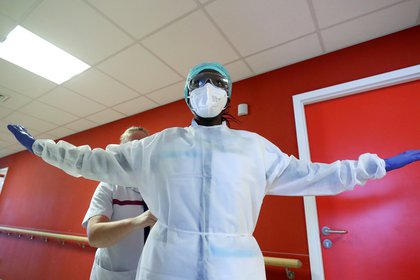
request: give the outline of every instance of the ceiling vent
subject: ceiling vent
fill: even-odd
[[[3,102],[5,102],[9,97],[6,95],[0,93],[0,103]]]

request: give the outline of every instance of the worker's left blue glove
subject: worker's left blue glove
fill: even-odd
[[[14,135],[19,142],[27,149],[33,153],[33,149],[32,148],[33,144],[35,141],[34,137],[22,126],[20,125],[13,125],[9,124],[7,127]]]
[[[420,150],[409,150],[395,156],[385,159],[384,158],[385,164],[385,168],[387,172],[396,169],[400,168],[415,161],[419,161],[420,159]]]

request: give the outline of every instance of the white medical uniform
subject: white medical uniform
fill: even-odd
[[[90,278],[92,280],[135,280],[137,268],[144,243],[144,231],[142,228],[131,233],[113,245],[105,248],[98,248],[96,252]],[[91,201],[90,206],[82,223],[83,227],[87,228],[89,219],[97,215],[105,216],[111,221],[116,221],[137,216],[141,214],[145,211],[145,204],[139,192],[138,188],[124,187],[101,182],[96,189]]]
[[[171,128],[138,141],[133,141],[119,146],[109,145],[107,151],[100,149],[91,150],[89,146],[76,147],[65,142],[54,143],[50,140],[37,140],[33,147],[34,152],[48,162],[75,176],[81,175],[87,178],[128,186],[139,186],[141,194],[158,221],[151,231],[141,257],[137,280],[265,280],[265,271],[262,253],[252,233],[255,227],[265,194],[286,195],[329,195],[352,189],[356,185],[363,185],[368,179],[381,178],[386,174],[384,161],[374,154],[364,154],[356,161],[338,161],[331,164],[321,164],[298,160],[285,154],[269,141],[255,133],[230,129],[225,124],[207,127],[198,125],[194,122],[189,128]]]

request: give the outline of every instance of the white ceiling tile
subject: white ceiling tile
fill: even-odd
[[[4,134],[2,135],[6,134],[10,134],[12,133],[8,130],[7,125],[10,123],[4,122],[2,121],[0,124],[0,133]]]
[[[55,138],[54,136],[47,133],[38,133],[40,134],[36,134],[32,135],[36,138],[34,139],[49,139],[54,140]]]
[[[420,1],[416,0],[405,2],[398,5],[356,19],[321,31],[321,35],[328,52],[333,51],[369,40],[417,25],[416,22],[419,11]]]
[[[180,82],[175,84],[147,95],[148,98],[160,105],[164,105],[184,98],[184,86],[185,82]]]
[[[22,146],[7,146],[9,147],[1,148],[0,149],[0,158],[22,151],[23,151],[27,150]]]
[[[45,95],[39,98],[39,100],[50,105],[61,109],[71,113],[80,117],[95,113],[101,110],[105,109],[105,107],[99,104],[62,87],[58,87]]]
[[[54,129],[47,131],[48,136],[49,135],[51,135],[54,137],[51,139],[59,139],[64,137],[75,133],[77,131],[74,131],[65,127],[61,126]]]
[[[91,65],[96,63],[123,48],[133,43],[133,40],[87,4],[80,0],[44,0],[37,7],[25,20],[23,24],[24,27],[59,47],[82,60]]]
[[[206,61],[216,61],[222,63],[226,63],[237,59],[238,56],[222,35],[202,11],[197,11],[163,29],[142,41],[145,46],[185,77],[190,69],[197,64]]]
[[[3,42],[6,38],[9,33],[15,28],[17,24],[14,22],[4,17],[0,14],[0,42]],[[0,12],[1,10],[1,5],[2,5],[0,1]]]
[[[314,23],[309,8],[307,0],[287,0],[283,1],[273,0],[259,0],[258,2],[254,0],[224,0],[222,1],[216,1],[210,4],[205,8],[210,14],[236,48],[238,49],[241,54],[246,56],[251,54],[310,33],[315,31]]]
[[[3,118],[12,113],[13,111],[9,109],[0,107],[0,118]]]
[[[312,0],[313,5],[320,28],[324,28],[331,25],[362,15],[387,6],[402,1],[400,0],[350,0],[352,1],[344,0]]]
[[[178,81],[182,79],[181,77],[142,47],[137,44],[112,57],[99,65],[98,68],[111,75],[137,91],[143,94],[147,93]]]
[[[34,134],[55,128],[57,125],[38,119],[20,112],[15,112],[2,119],[4,120],[2,121],[9,124],[17,124],[21,125],[27,129],[28,129],[29,133]]]
[[[65,127],[75,131],[84,131],[97,126],[99,124],[86,119],[80,119],[76,121],[65,125]]]
[[[0,103],[0,108],[6,108],[15,110],[32,101],[33,100],[29,98],[10,90],[2,87],[0,85],[0,94],[4,95],[8,97],[5,101]]]
[[[86,119],[87,119],[98,124],[103,124],[108,123],[125,117],[127,116],[121,113],[110,109],[106,109],[106,110],[96,113],[92,115],[87,116]]]
[[[159,106],[158,104],[144,97],[140,97],[135,99],[113,107],[113,109],[114,109],[128,116],[132,115],[149,110],[155,108]]]
[[[17,142],[16,138],[14,137],[12,133],[3,131],[0,131],[0,140],[3,142],[9,143],[9,145],[14,144]]]
[[[80,94],[96,101],[107,106],[112,106],[124,102],[128,100],[140,96],[135,91],[129,88],[117,81],[111,78],[107,75],[99,71],[94,68],[92,68],[75,77],[62,85]]]
[[[7,148],[15,151],[20,151],[25,150],[27,149],[20,144],[21,143],[16,142],[15,143],[7,147]]]
[[[48,91],[55,87],[57,85],[47,80],[20,67],[6,61],[0,58],[0,85],[6,88],[8,88],[32,98],[35,98]]]
[[[255,75],[255,73],[252,73],[248,66],[241,60],[225,65],[231,77],[233,82],[239,81],[243,79],[248,78]]]
[[[43,120],[59,125],[62,125],[75,120],[79,118],[76,116],[56,108],[37,101],[34,101],[23,107],[18,111],[20,111],[37,118]]]
[[[11,144],[8,142],[4,142],[0,137],[0,150],[5,148]]]
[[[0,13],[9,17],[17,21],[21,19],[21,17],[25,15],[24,14],[28,12],[35,2],[39,1],[37,0],[1,0],[0,3]]]
[[[301,61],[323,54],[318,37],[314,34],[313,34],[287,43],[255,55],[246,58],[246,60],[256,74],[260,74],[292,64]]]
[[[171,0],[125,0],[123,6],[120,1],[110,0],[87,0],[93,5],[113,21],[133,36],[138,39],[163,26],[196,8],[197,6],[195,2],[191,0],[179,0],[175,1]]]

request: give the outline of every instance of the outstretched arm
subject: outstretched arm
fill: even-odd
[[[153,226],[157,220],[157,219],[149,210],[133,218],[127,218],[122,220],[114,221],[110,222],[107,217],[102,215],[94,216],[89,220],[87,230],[89,243],[93,246],[99,248],[108,247],[113,245],[122,239],[129,234],[137,229],[141,229],[149,226]]]
[[[115,145],[111,151],[100,149],[91,149],[88,145],[77,147],[64,141],[55,142],[51,140],[35,140],[33,136],[23,127],[19,125],[8,125],[8,129],[12,132],[18,141],[26,148],[35,154],[41,157],[45,161],[50,164],[61,169],[71,175],[77,177],[82,176],[88,179],[107,182],[127,186],[138,186],[140,173],[133,170],[131,160],[135,159],[137,168],[140,166],[142,159],[142,149],[133,149],[132,142],[122,145]],[[131,154],[135,150],[135,157]]]
[[[420,161],[420,150],[409,150],[395,156],[385,159],[384,158],[385,164],[385,168],[387,172],[403,167],[408,164],[412,163],[416,161]]]
[[[352,190],[356,185],[363,186],[368,180],[382,178],[386,173],[384,160],[373,154],[363,154],[356,160],[340,160],[329,164],[321,163],[313,163],[309,161],[299,160],[292,156],[284,160],[283,167],[269,175],[268,178],[273,178],[269,185],[268,193],[278,195],[334,195],[348,190]]]
[[[272,194],[293,195],[330,195],[337,194],[344,191],[353,189],[357,185],[364,185],[368,180],[382,178],[388,172],[405,166],[416,161],[420,161],[420,150],[410,150],[386,159],[381,159],[375,155],[369,154],[361,155],[357,161],[351,160],[336,161],[330,164],[315,163],[307,162],[290,157],[284,169],[280,169],[269,186],[268,193]]]

